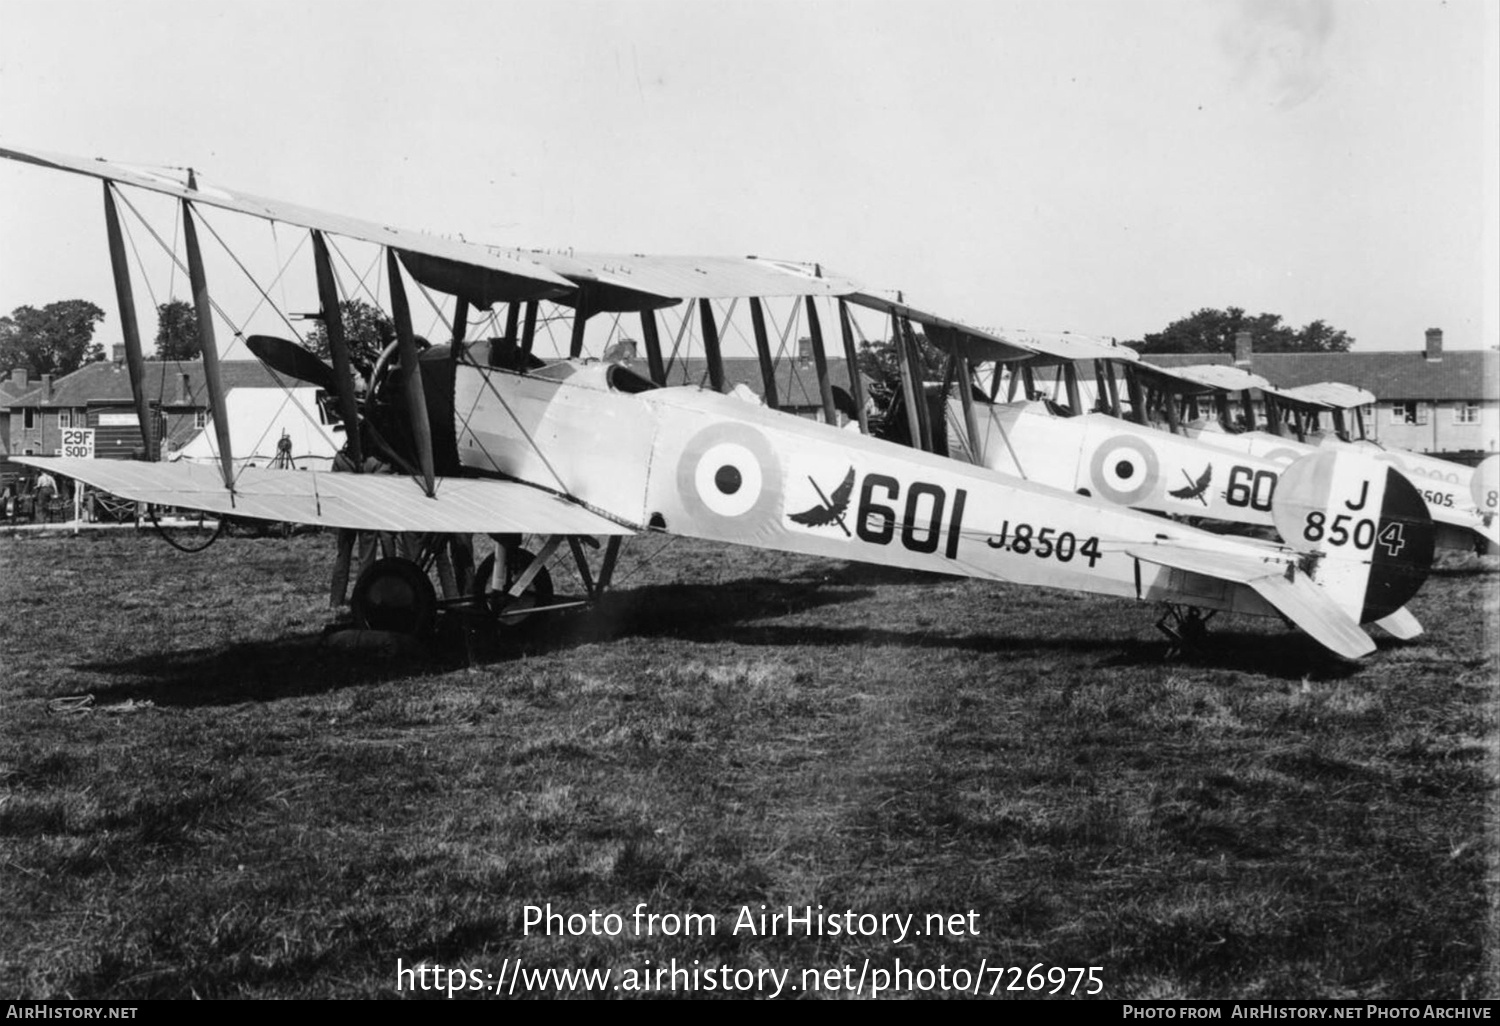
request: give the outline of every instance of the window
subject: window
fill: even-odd
[[[1391,423],[1395,424],[1416,425],[1425,425],[1427,421],[1427,409],[1425,404],[1414,401],[1393,403],[1391,409]]]
[[[72,426],[72,412],[69,410],[60,410],[58,416],[58,425],[59,429],[70,429]]]
[[[24,408],[23,423],[24,429],[33,429],[35,426],[35,409],[30,407]]]
[[[207,423],[207,411],[199,409],[194,412],[194,424],[195,428],[201,429],[205,427]]]
[[[1476,401],[1455,403],[1453,414],[1453,424],[1480,424],[1480,403]]]

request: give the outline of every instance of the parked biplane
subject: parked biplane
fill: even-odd
[[[1362,408],[1376,401],[1370,392],[1341,384],[1325,384],[1292,389],[1276,388],[1264,378],[1236,368],[1219,365],[1193,365],[1182,367],[1145,369],[1145,378],[1165,395],[1164,402],[1199,416],[1179,416],[1182,434],[1221,449],[1285,463],[1317,451],[1353,451],[1397,467],[1419,491],[1438,526],[1437,544],[1454,548],[1500,545],[1500,525],[1494,507],[1487,507],[1476,494],[1474,469],[1459,464],[1379,444],[1366,438]],[[1251,390],[1260,397],[1263,413],[1258,417]]]
[[[1361,624],[1386,622],[1405,635],[1416,629],[1402,608],[1420,586],[1432,558],[1432,522],[1420,497],[1393,467],[1325,454],[1284,473],[1271,512],[1287,545],[1212,535],[1162,518],[836,428],[817,305],[836,304],[846,355],[854,366],[851,306],[886,316],[909,353],[913,321],[929,332],[994,345],[1003,340],[886,299],[820,267],[754,258],[591,256],[495,249],[364,222],[101,162],[2,148],[0,156],[103,179],[107,229],[130,367],[142,359],[116,196],[127,185],[177,198],[212,402],[221,409],[213,306],[194,225],[205,207],[229,210],[310,231],[321,310],[337,311],[340,298],[330,252],[332,236],[379,244],[396,335],[358,397],[337,316],[324,317],[333,362],[330,367],[288,342],[259,344],[285,371],[336,390],[353,466],[378,457],[397,474],[289,472],[235,466],[228,430],[218,434],[219,466],[32,458],[26,460],[131,499],[223,514],[366,531],[543,538],[535,558],[521,559],[512,545],[499,550],[494,571],[477,575],[482,602],[498,619],[510,616],[534,589],[550,552],[569,544],[591,596],[609,583],[622,536],[651,531],[821,556],[1166,603],[1187,631],[1218,610],[1284,618],[1345,659],[1375,648]],[[773,299],[805,309],[828,424],[807,420],[724,393],[717,310],[748,306],[763,367],[771,360],[764,305]],[[419,561],[397,558],[376,562],[360,581],[371,622],[425,624],[439,603]],[[695,321],[709,362],[709,387],[666,387],[656,313],[674,306]],[[648,353],[648,372],[581,357],[589,316],[638,313]],[[407,282],[455,299],[452,340],[420,353],[407,298]],[[569,358],[544,365],[531,351],[541,301],[572,310]],[[476,342],[466,338],[467,311],[505,305],[505,336]],[[588,540],[608,538],[596,575],[584,555]],[[137,408],[148,405],[137,380]]]
[[[1154,512],[1263,528],[1269,525],[1276,481],[1290,464],[1323,449],[1352,450],[1396,466],[1422,495],[1438,525],[1438,545],[1455,548],[1500,544],[1500,529],[1493,498],[1470,467],[1365,441],[1361,406],[1375,401],[1370,393],[1341,384],[1282,389],[1243,369],[1216,364],[1162,367],[1141,362],[1132,350],[1072,334],[1005,333],[1013,351],[1034,350],[1034,359],[1008,361],[1005,350],[977,350],[973,366],[991,359],[988,392],[976,388],[971,412],[961,406],[962,393],[948,400],[949,448],[954,456]],[[1093,382],[1080,381],[1079,365],[1092,365]]]
[[[1077,335],[1044,335],[1033,332],[1005,332],[1010,350],[976,341],[960,345],[941,332],[934,337],[965,369],[990,364],[989,390],[971,376],[947,401],[947,451],[955,458],[1122,506],[1202,522],[1264,530],[1267,536],[1274,530],[1273,501],[1277,482],[1286,467],[1282,462],[1234,452],[1160,429],[1148,416],[1144,398],[1135,384],[1128,385],[1129,397],[1122,402],[1118,380],[1105,369],[1112,360],[1134,368],[1138,358],[1134,351]],[[1091,386],[1098,399],[1089,400],[1077,370],[1081,362],[1100,370]]]

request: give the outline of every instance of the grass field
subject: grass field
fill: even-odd
[[[751,971],[764,994],[810,995],[804,970],[851,970],[813,994],[846,998],[861,971],[922,970],[890,993],[942,995],[935,972],[1014,998],[1026,978],[994,967],[1098,967],[1106,998],[1500,998],[1496,974],[1496,561],[1457,560],[1432,577],[1412,607],[1430,633],[1348,667],[1274,621],[1218,619],[1210,654],[1165,664],[1153,607],[713,546],[648,539],[627,545],[615,593],[590,616],[562,619],[476,665],[321,645],[330,538],[224,539],[200,556],[180,555],[145,533],[0,542],[0,996],[31,997],[396,997],[397,963],[500,976],[514,967],[610,970],[610,987],[667,966]],[[921,933],[764,935],[731,928],[760,906],[906,916]],[[527,932],[527,905],[624,916],[619,937]],[[714,935],[637,935],[630,914],[643,902],[650,914],[685,916]],[[718,996],[703,977],[677,994]],[[515,995],[558,992],[523,978]],[[938,913],[949,933],[923,927]]]

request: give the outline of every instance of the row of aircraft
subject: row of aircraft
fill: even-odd
[[[1350,447],[1328,448],[1268,431],[1284,451],[1243,446],[1251,431],[1197,428],[1181,420],[1182,391],[1163,386],[1128,350],[1077,337],[1023,338],[977,329],[888,298],[822,266],[758,258],[597,255],[511,250],[398,229],[104,161],[0,147],[0,157],[102,180],[106,232],[137,412],[151,422],[124,217],[129,189],[171,196],[181,227],[212,407],[222,410],[215,308],[197,235],[208,209],[228,211],[307,233],[321,311],[335,311],[351,291],[334,264],[339,239],[377,245],[396,336],[359,389],[338,315],[325,318],[331,365],[290,340],[257,335],[246,344],[278,372],[328,390],[344,427],[351,473],[282,472],[236,462],[227,417],[212,420],[218,456],[212,464],[21,458],[130,500],[238,517],[421,536],[421,550],[375,562],[355,586],[355,613],[371,626],[419,629],[441,608],[480,610],[502,623],[552,605],[545,563],[568,545],[590,600],[609,586],[623,538],[649,532],[1165,604],[1164,630],[1194,637],[1217,611],[1284,619],[1345,660],[1375,651],[1368,625],[1407,639],[1423,629],[1406,607],[1426,576],[1440,532],[1439,506],[1400,469]],[[856,360],[856,312],[888,322],[897,353],[912,445],[838,428],[819,309],[835,308],[860,429],[868,428]],[[768,308],[776,302],[805,314],[825,417],[822,423],[777,410]],[[427,572],[453,538],[476,534],[496,538],[495,561],[479,571],[473,593],[436,595]],[[719,341],[746,309],[768,393],[764,404],[726,393]],[[673,308],[703,342],[708,385],[668,386],[660,317]],[[582,358],[590,317],[638,315],[647,364]],[[947,352],[952,408],[933,413],[916,359],[916,330]],[[452,303],[451,339],[422,349],[408,297],[411,286]],[[570,358],[546,362],[533,354],[541,305],[567,313]],[[505,312],[502,338],[467,338],[471,312]],[[1492,537],[1494,514],[1472,514],[1466,500],[1458,527]],[[1185,517],[1257,529],[1262,538],[1203,530]],[[1093,412],[1086,412],[1078,361],[1094,361]],[[534,555],[516,546],[523,534],[539,539]],[[944,418],[957,427],[941,445]],[[1153,427],[1159,413],[1175,431]]]
[[[948,400],[948,452],[958,458],[1143,510],[1253,528],[1273,529],[1272,499],[1281,472],[1302,458],[1324,450],[1358,452],[1395,467],[1417,487],[1436,525],[1438,546],[1485,551],[1500,546],[1496,481],[1500,458],[1493,456],[1476,468],[1379,445],[1365,437],[1362,410],[1376,398],[1364,390],[1332,382],[1282,390],[1243,369],[1220,365],[1161,367],[1144,364],[1130,348],[1095,345],[1099,354],[1090,361],[1096,371],[1091,405],[1079,376],[1077,339],[1065,336],[1060,344],[1032,335],[1025,343],[1053,355],[1041,362],[1023,361],[1007,372],[1000,361],[992,365],[989,394],[956,396]],[[1003,385],[1008,401],[997,401]]]

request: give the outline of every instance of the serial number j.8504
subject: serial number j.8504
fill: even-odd
[[[1005,520],[999,535],[988,538],[986,543],[992,548],[1007,550],[1021,555],[1033,554],[1040,558],[1054,558],[1061,562],[1071,562],[1076,554],[1087,558],[1089,567],[1093,568],[1101,554],[1098,537],[1089,537],[1080,542],[1074,533],[1049,527],[1039,529],[1021,521],[1012,526],[1011,521]]]

